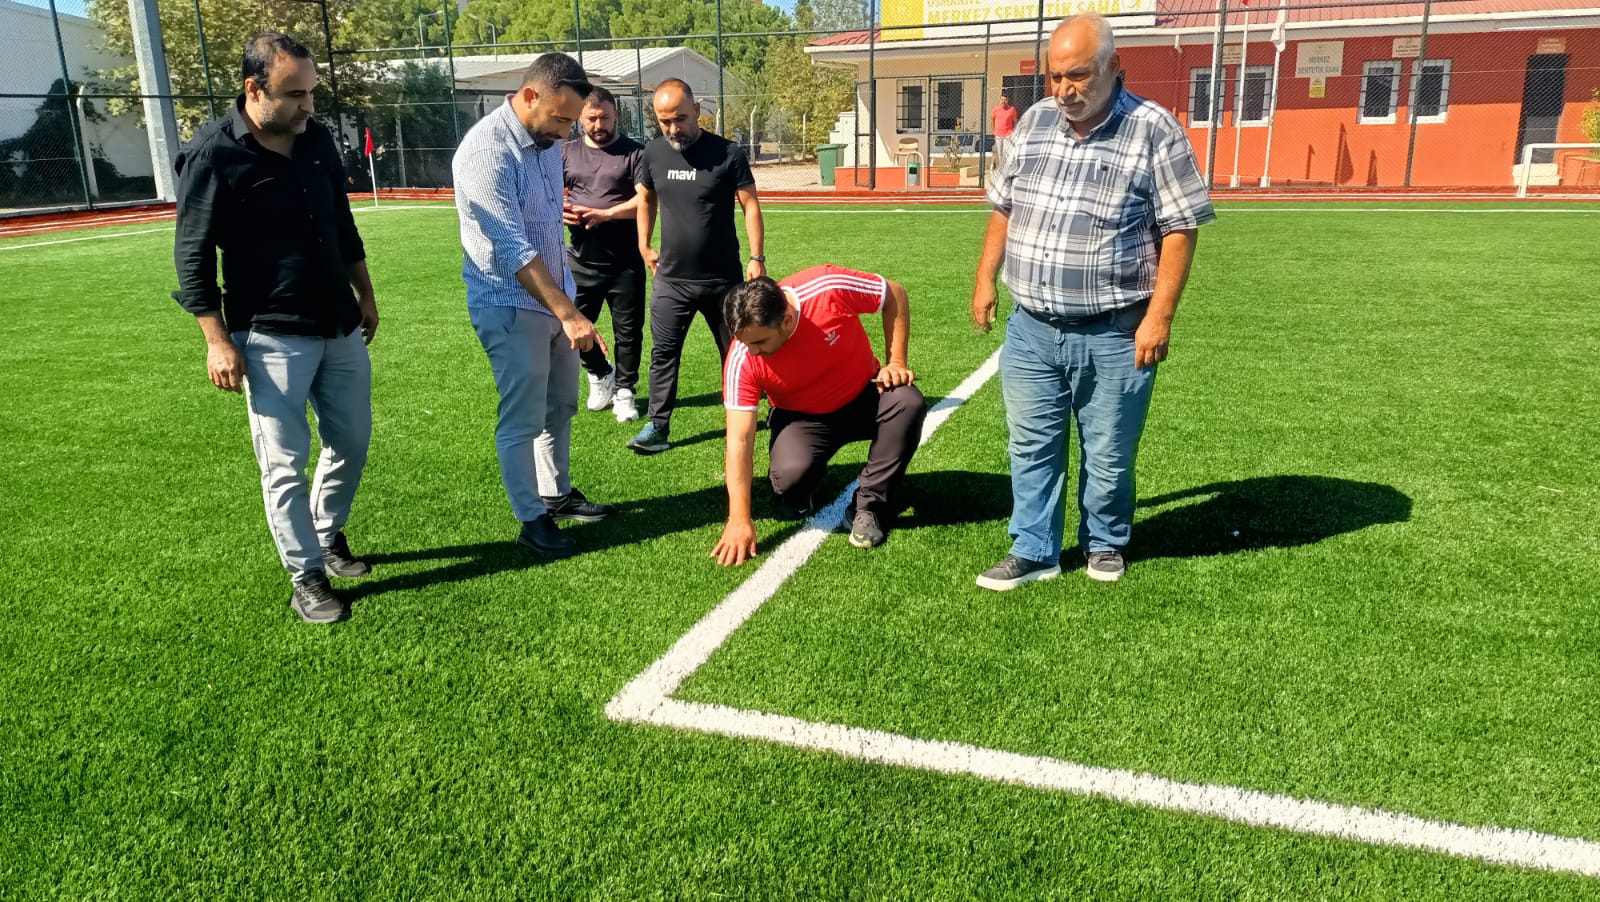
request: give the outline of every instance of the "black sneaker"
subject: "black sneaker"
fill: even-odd
[[[1120,579],[1125,571],[1125,563],[1121,554],[1116,551],[1095,551],[1087,554],[1087,566],[1086,573],[1093,580],[1105,582],[1114,582]]]
[[[978,576],[975,581],[978,586],[996,591],[1007,591],[1029,582],[1054,578],[1060,575],[1061,570],[1058,563],[1033,561],[1013,554],[1009,554],[996,565]]]
[[[616,512],[615,508],[609,505],[590,502],[582,492],[574,488],[564,496],[550,497],[541,497],[549,515],[557,521],[566,520],[588,523],[597,522]]]
[[[516,539],[517,543],[552,558],[562,558],[574,555],[579,551],[576,542],[560,530],[552,516],[547,513],[531,521],[525,521]]]
[[[343,619],[347,613],[345,605],[335,594],[325,574],[319,571],[303,574],[295,580],[293,593],[289,601],[291,606],[303,622],[320,624],[333,623]]]
[[[876,514],[868,510],[859,510],[855,513],[849,538],[850,544],[859,548],[872,548],[882,544],[886,538],[886,534],[880,524]]]
[[[331,544],[322,550],[326,574],[343,578],[357,578],[369,575],[372,569],[367,562],[354,556],[342,531],[335,534]]]

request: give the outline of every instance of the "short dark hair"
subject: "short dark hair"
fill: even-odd
[[[598,106],[604,104],[608,104],[616,108],[616,97],[606,88],[599,86],[594,86],[586,98],[587,104]]]
[[[254,79],[259,87],[264,89],[268,83],[270,69],[279,56],[286,56],[292,59],[311,59],[311,53],[307,47],[294,38],[284,33],[275,31],[256,31],[247,37],[243,53],[242,72],[244,80]]]
[[[692,102],[695,100],[695,95],[690,85],[682,79],[673,77],[662,80],[656,87],[655,92],[658,92],[664,88],[674,86],[680,89],[688,100]]]
[[[573,57],[557,52],[543,53],[533,61],[523,73],[522,86],[532,85],[553,91],[570,88],[582,98],[587,98],[594,90],[582,66]]]
[[[727,295],[724,302],[724,320],[731,336],[753,325],[775,328],[780,326],[789,303],[776,281],[763,276],[736,285]]]

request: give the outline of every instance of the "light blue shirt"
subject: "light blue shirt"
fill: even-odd
[[[469,308],[507,306],[547,313],[550,312],[517,281],[516,273],[538,258],[570,299],[576,292],[565,249],[566,232],[562,222],[564,180],[562,154],[559,142],[541,150],[516,116],[508,100],[473,126],[463,138],[453,159],[455,194],[464,257],[462,270]]]

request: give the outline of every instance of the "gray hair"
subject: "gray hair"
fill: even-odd
[[[1085,13],[1066,18],[1058,28],[1064,28],[1071,24],[1082,21],[1091,25],[1096,34],[1097,50],[1094,60],[1097,69],[1104,71],[1108,66],[1112,56],[1116,53],[1114,32],[1111,22],[1104,16],[1097,13]]]

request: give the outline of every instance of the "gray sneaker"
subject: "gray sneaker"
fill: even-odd
[[[1060,575],[1061,570],[1058,563],[1033,561],[1013,554],[1009,554],[997,564],[977,577],[976,584],[980,587],[996,591],[1007,591],[1032,581],[1052,579]]]
[[[666,450],[669,446],[668,429],[656,426],[653,422],[646,422],[637,435],[626,442],[628,448],[642,455],[652,455]]]
[[[859,548],[872,548],[882,544],[886,540],[886,535],[875,514],[868,510],[858,510],[854,516],[852,527],[849,537],[850,544]]]
[[[1094,580],[1104,582],[1114,582],[1120,579],[1125,571],[1125,564],[1122,555],[1116,551],[1094,551],[1087,555],[1087,576]]]
[[[349,546],[346,536],[340,531],[334,535],[332,543],[322,550],[326,574],[342,578],[360,578],[370,574],[371,568],[367,562],[355,556]]]
[[[291,606],[303,622],[320,624],[333,623],[343,619],[348,614],[345,605],[334,593],[325,574],[320,571],[314,571],[303,575],[295,580],[293,593],[290,599]]]

